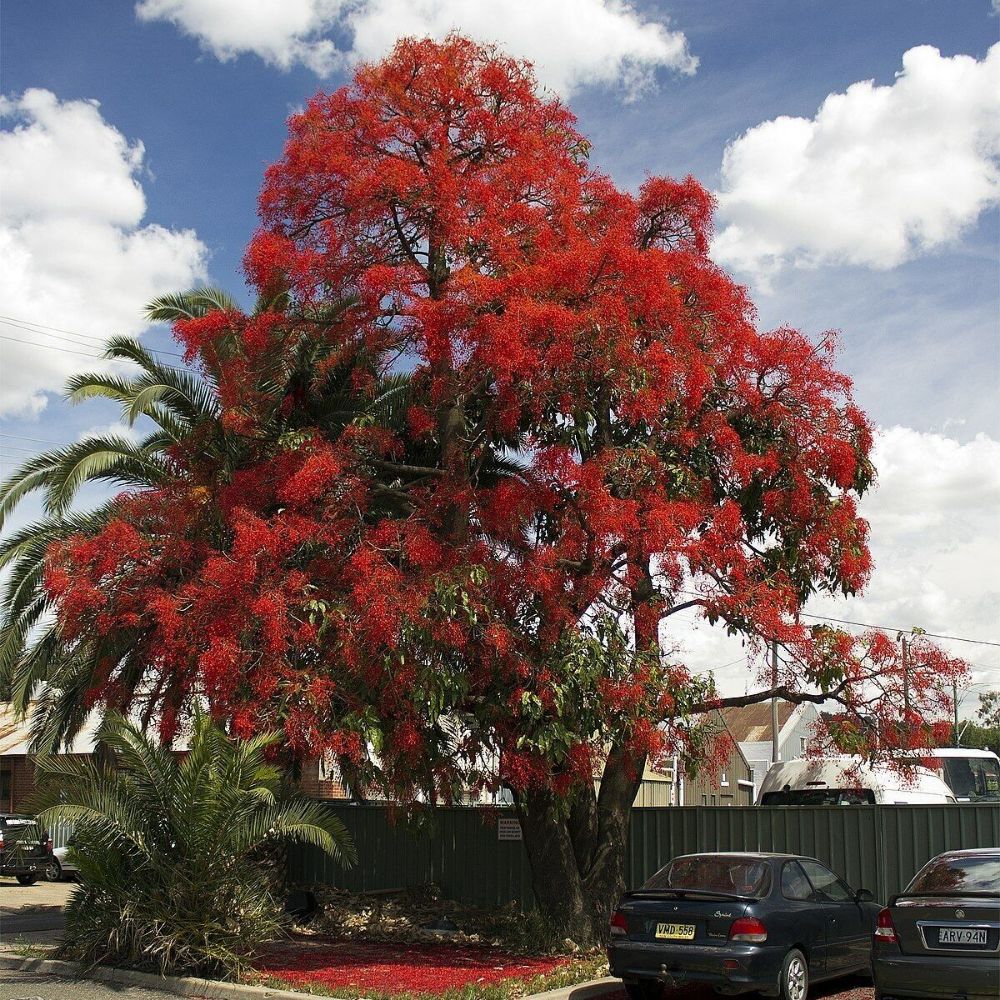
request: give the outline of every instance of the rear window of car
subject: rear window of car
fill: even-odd
[[[1000,855],[975,855],[934,859],[915,876],[906,890],[909,895],[924,894],[938,895],[963,894],[1000,894]]]
[[[16,830],[35,826],[35,820],[28,817],[5,817],[2,824],[3,828]]]
[[[875,793],[869,789],[837,788],[824,788],[822,789],[793,789],[776,791],[765,793],[761,799],[761,805],[790,805],[813,806],[838,805],[875,804]]]
[[[3,827],[11,836],[15,835],[20,836],[34,832],[38,827],[34,820],[24,816],[8,816],[4,822]]]
[[[644,889],[690,889],[761,898],[769,893],[771,883],[770,866],[762,860],[749,858],[724,858],[709,856],[694,856],[676,859],[652,876],[644,885]]]

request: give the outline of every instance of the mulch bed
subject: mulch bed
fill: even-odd
[[[297,986],[315,985],[330,988],[351,988],[386,993],[435,992],[472,985],[491,985],[512,979],[527,979],[552,972],[568,964],[571,960],[563,956],[529,957],[514,955],[489,946],[390,942],[369,942],[296,937],[265,954],[254,966],[259,972]]]

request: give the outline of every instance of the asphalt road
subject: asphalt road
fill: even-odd
[[[0,1000],[177,1000],[175,995],[159,991],[87,981],[71,981],[36,973],[7,971],[0,971]]]
[[[50,931],[58,931],[63,929],[65,925],[65,918],[62,912],[53,912],[0,913],[0,941],[4,941],[17,935],[27,932]]]

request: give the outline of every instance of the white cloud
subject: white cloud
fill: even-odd
[[[809,612],[845,620],[910,629],[915,626],[939,634],[1000,642],[1000,441],[982,434],[964,443],[946,435],[897,426],[878,432],[873,459],[879,472],[877,486],[862,499],[861,512],[871,523],[870,545],[876,567],[864,596],[848,599],[820,598],[809,603]],[[732,695],[760,688],[758,672],[744,663],[729,664],[743,652],[739,642],[687,613],[668,620],[668,635],[683,646],[681,657],[696,671],[714,670],[722,693]],[[975,714],[977,692],[987,686],[1000,689],[1000,649],[957,642],[941,642],[950,653],[973,662],[972,689],[963,700],[963,713]]]
[[[871,523],[871,547],[876,567],[865,596],[847,601],[815,601],[811,610],[839,618],[910,628],[916,626],[935,633],[992,641],[1000,641],[1000,440],[981,434],[964,443],[945,435],[898,426],[879,432],[873,458],[878,471],[878,486],[862,500],[861,510]],[[1000,688],[1000,649],[946,641],[947,650],[976,664],[972,679]]]
[[[103,425],[92,426],[80,432],[77,436],[78,441],[99,437],[111,436],[125,439],[134,444],[138,444],[142,436],[134,427],[119,421]]]
[[[889,269],[914,256],[953,241],[1000,197],[1000,113],[1000,44],[996,44],[981,62],[967,55],[944,57],[932,46],[913,47],[903,55],[903,68],[892,85],[878,87],[871,81],[856,82],[843,93],[829,94],[813,119],[784,116],[758,124],[727,146],[723,159],[719,208],[723,226],[713,248],[716,258],[729,266],[762,276],[788,263],[803,266],[843,263]]]
[[[31,89],[18,98],[0,98],[0,116],[11,121],[11,127],[0,132],[0,170],[4,178],[4,195],[0,205],[0,255],[6,263],[0,273],[0,313],[72,334],[0,325],[0,351],[0,415],[38,413],[46,404],[45,393],[59,390],[71,372],[98,367],[99,342],[112,334],[137,334],[143,329],[142,306],[156,295],[188,286],[204,276],[206,249],[192,230],[171,230],[155,224],[142,224],[147,202],[139,179],[145,155],[141,141],[131,143],[102,117],[96,101],[61,101],[48,90]]]
[[[953,546],[955,528],[964,525],[975,534],[979,518],[986,514],[1000,529],[1000,442],[980,433],[965,444],[943,434],[918,431],[897,425],[878,435],[873,459],[878,470],[878,486],[863,503],[864,512],[871,522],[873,534],[899,542],[910,537],[921,549]]]
[[[254,53],[268,63],[286,70],[297,64],[303,64],[322,76],[332,72],[340,63],[341,55],[332,41],[320,36],[331,28],[349,5],[341,0],[257,0],[141,0],[135,7],[139,20],[172,22],[200,42],[204,48],[223,61],[231,60],[244,53]]]
[[[141,0],[135,8],[139,19],[170,21],[198,40],[205,49],[224,61],[249,52],[284,70],[301,63],[322,76],[355,61],[377,59],[386,54],[397,39],[407,35],[441,38],[454,29],[480,41],[500,43],[512,54],[532,61],[541,82],[564,96],[587,84],[621,87],[630,99],[653,87],[658,68],[693,74],[697,64],[682,32],[668,29],[664,20],[647,19],[625,0],[357,0],[284,0],[279,4],[269,0]],[[333,32],[352,41],[340,48],[327,35]]]

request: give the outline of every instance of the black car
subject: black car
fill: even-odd
[[[878,916],[872,955],[872,968],[877,997],[886,1000],[893,998],[960,998],[964,1000],[994,999],[1000,996],[1000,848],[948,852],[931,859],[911,881],[905,891],[893,897]]]
[[[32,816],[2,813],[0,817],[0,876],[14,876],[21,885],[31,885],[41,877],[52,858],[51,843],[47,832],[42,830]]]
[[[663,988],[695,983],[713,986],[717,992],[730,995],[755,991],[789,1000],[805,1000],[811,982],[870,970],[871,937],[879,909],[868,889],[854,890],[818,860],[789,854],[743,853],[713,853],[678,857],[652,876],[642,887],[625,894],[611,920],[611,937],[608,951],[611,974],[623,979],[630,1000],[653,1000]]]

